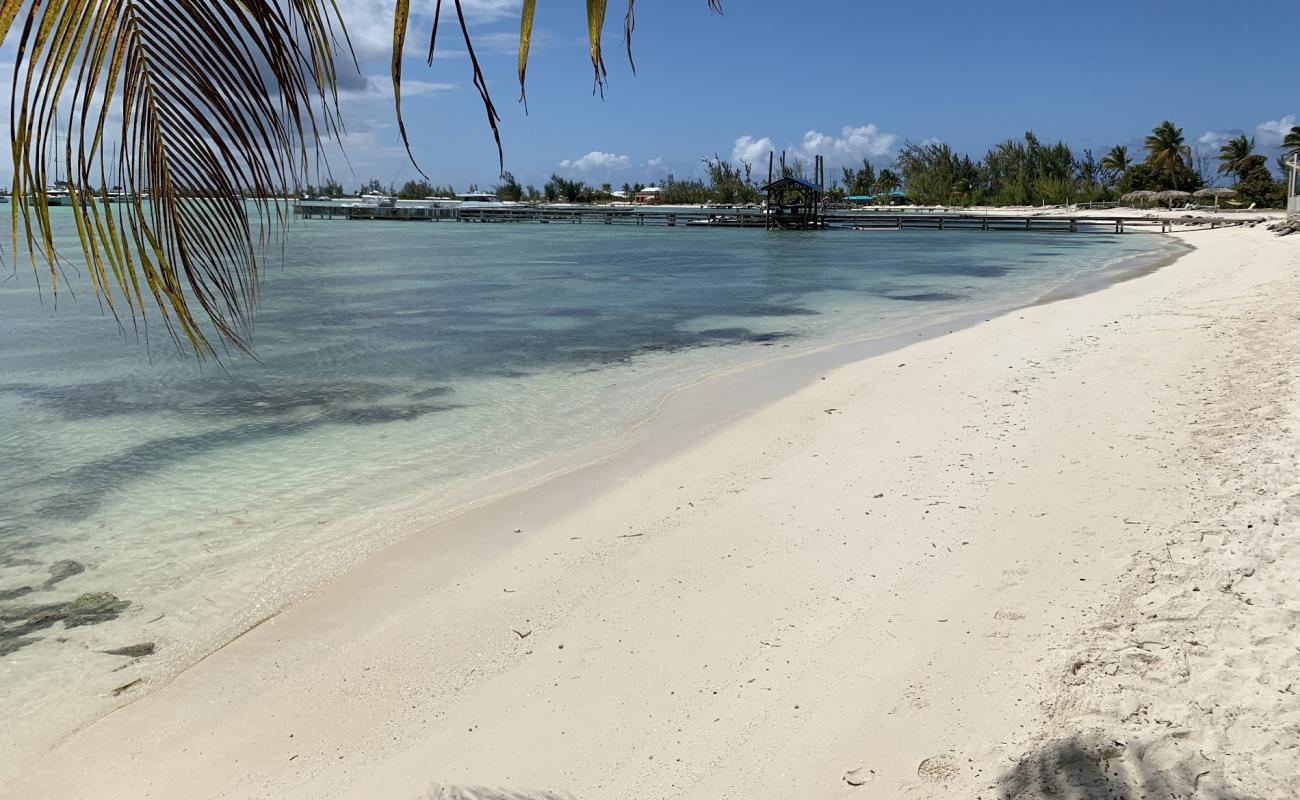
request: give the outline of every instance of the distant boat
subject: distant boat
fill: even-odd
[[[58,187],[49,187],[44,194],[44,205],[48,207],[65,206],[73,206],[71,195],[67,189]],[[39,195],[34,194],[29,196],[29,202],[33,205],[38,205],[41,199]]]
[[[468,193],[455,195],[460,202],[459,207],[463,209],[468,208],[499,208],[515,204],[507,204],[494,194],[488,193]]]
[[[396,206],[396,198],[392,196],[379,192],[368,193],[363,194],[358,198],[358,202],[350,205],[364,207],[387,208],[392,208]]]

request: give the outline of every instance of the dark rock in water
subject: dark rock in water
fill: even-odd
[[[111,655],[138,658],[148,656],[154,654],[156,649],[156,645],[153,641],[129,646],[107,650],[102,652]]]
[[[68,605],[64,621],[67,628],[97,624],[115,619],[130,606],[129,601],[123,601],[110,592],[96,592],[82,595]]]
[[[64,602],[46,604],[30,605],[13,605],[0,607],[0,622],[33,621],[53,616],[55,621],[61,619],[69,603]]]
[[[85,571],[85,567],[81,563],[71,560],[60,560],[51,565],[49,569],[50,577],[43,583],[44,587],[49,588],[67,579]]]
[[[2,633],[0,633],[0,657],[7,656],[29,645],[39,641],[39,638],[23,637],[8,638]]]
[[[5,601],[18,598],[30,593],[34,590],[29,586],[25,586],[14,589],[4,590],[0,590],[0,601]]]
[[[36,640],[26,638],[28,634],[51,627],[61,621],[68,628],[97,624],[115,619],[130,606],[130,602],[121,600],[109,592],[84,593],[74,601],[32,605],[12,605],[0,606],[0,651],[12,652]]]

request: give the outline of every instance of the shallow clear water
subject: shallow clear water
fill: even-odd
[[[806,348],[920,328],[931,322],[1025,304],[1062,285],[1085,280],[1107,264],[1168,246],[1151,236],[906,232],[785,233],[593,226],[317,222],[293,226],[282,259],[267,271],[256,339],[258,361],[231,357],[222,368],[178,357],[155,326],[148,349],[102,314],[85,280],[71,276],[78,297],[38,298],[33,274],[25,266],[0,283],[0,590],[37,590],[5,604],[61,601],[92,591],[111,591],[132,605],[120,618],[66,630],[62,623],[32,632],[0,660],[8,704],[37,702],[53,681],[104,691],[122,660],[96,651],[146,641],[158,642],[157,664],[189,660],[366,547],[390,539],[537,466],[561,463],[565,454],[619,431],[650,412],[668,391],[717,371]],[[72,558],[88,570],[44,590],[50,564]]]

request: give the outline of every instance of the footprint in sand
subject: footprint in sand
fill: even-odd
[[[923,780],[929,782],[945,782],[958,776],[960,769],[957,760],[952,754],[941,754],[924,760],[918,765],[917,774]]]
[[[1013,609],[1007,609],[1003,608],[996,611],[994,615],[995,619],[1005,621],[1019,621],[1025,618],[1024,614]]]

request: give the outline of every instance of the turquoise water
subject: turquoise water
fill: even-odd
[[[650,412],[667,392],[715,372],[823,345],[896,333],[945,319],[1006,309],[1168,245],[1150,236],[834,231],[815,233],[577,226],[358,223],[321,221],[295,225],[265,277],[254,360],[232,357],[220,367],[179,357],[156,326],[148,348],[102,313],[83,277],[69,276],[77,297],[39,298],[32,273],[25,266],[0,282],[0,483],[0,594],[0,604],[67,601],[87,592],[109,591],[131,605],[117,617],[71,629],[60,623],[12,639],[0,666],[7,706],[36,704],[56,681],[103,694],[123,660],[98,651],[149,640],[159,652],[132,668],[142,674],[193,659],[354,557],[472,500],[564,463],[567,455],[624,429]],[[51,563],[71,558],[87,570],[45,589]]]

